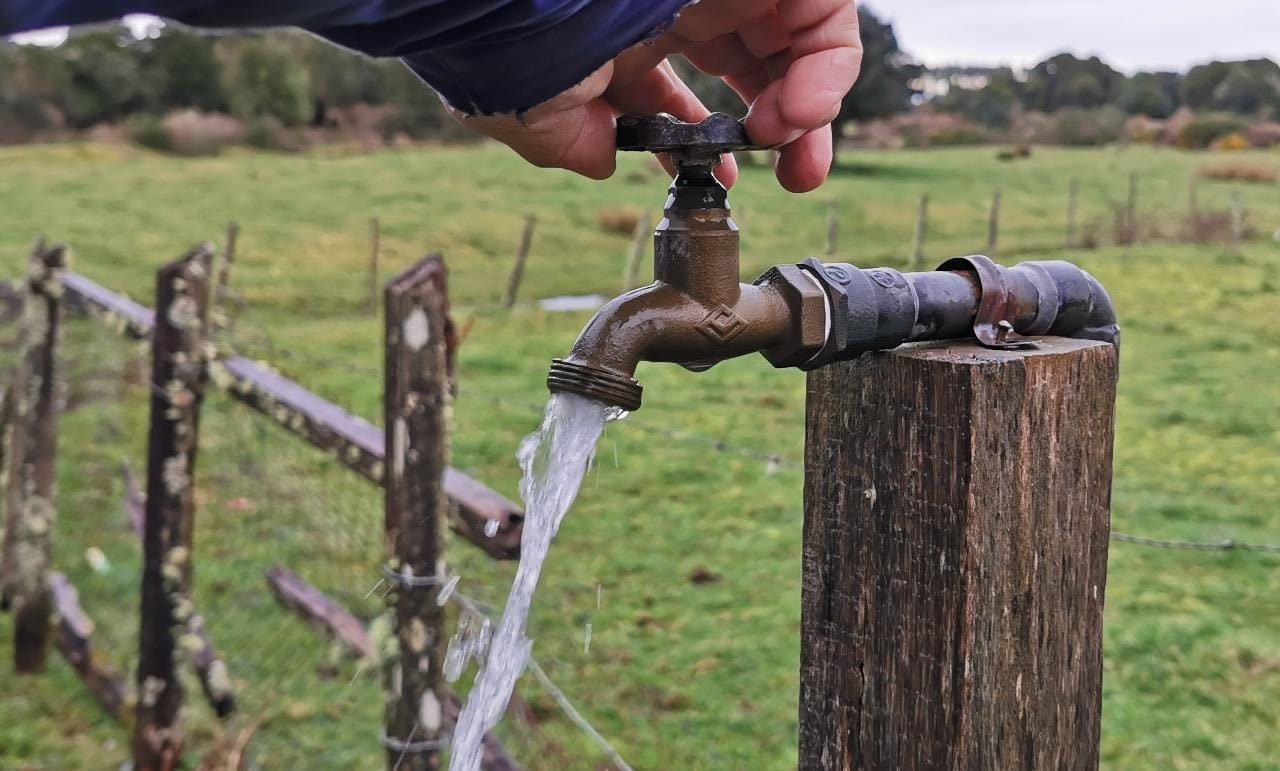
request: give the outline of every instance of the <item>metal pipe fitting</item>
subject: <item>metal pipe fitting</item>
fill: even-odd
[[[589,321],[566,359],[554,359],[547,382],[550,391],[574,393],[632,412],[641,405],[642,387],[634,378],[639,361],[672,362],[699,372],[727,359],[758,351],[776,367],[813,368],[914,341],[973,337],[992,348],[1034,347],[1036,336],[1053,335],[1101,340],[1119,346],[1119,331],[1110,298],[1097,280],[1081,269],[1063,261],[1027,262],[1007,269],[982,256],[953,258],[932,272],[904,273],[888,268],[861,269],[845,263],[806,262],[772,267],[752,284],[739,283],[739,231],[731,218],[727,193],[712,174],[722,152],[750,146],[740,122],[716,113],[701,124],[683,124],[668,116],[621,118],[618,124],[618,149],[668,152],[677,170],[661,221],[654,233],[654,284],[614,298]]]

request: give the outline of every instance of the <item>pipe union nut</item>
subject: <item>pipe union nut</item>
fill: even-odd
[[[790,328],[781,343],[761,353],[774,366],[779,368],[800,366],[811,359],[820,351],[826,340],[828,307],[826,295],[817,283],[806,276],[798,265],[778,265],[771,268],[759,277],[753,284],[774,289],[787,305]]]

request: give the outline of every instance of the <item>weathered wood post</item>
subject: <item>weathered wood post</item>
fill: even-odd
[[[1229,253],[1233,256],[1240,256],[1242,248],[1242,243],[1245,237],[1245,210],[1242,193],[1238,188],[1231,192],[1231,202],[1230,217],[1231,227],[1230,232]]]
[[[1138,239],[1138,174],[1134,172],[1129,175],[1128,197],[1125,212],[1125,230],[1124,235],[1125,243],[1131,245],[1136,243]]]
[[[1002,195],[1001,190],[996,190],[993,194],[990,208],[988,224],[988,235],[986,256],[994,260],[998,259],[999,224]]]
[[[1103,611],[1109,526],[1116,350],[1109,344],[1047,337],[1036,351],[994,351],[966,341],[910,346],[815,370],[808,381],[800,710],[800,770],[840,769],[1097,768],[1100,725]]]
[[[1069,183],[1066,219],[1066,233],[1064,242],[1065,248],[1073,248],[1077,242],[1078,193],[1079,189],[1078,179],[1072,178]]]
[[[179,766],[183,740],[180,714],[184,693],[177,665],[184,638],[191,634],[193,608],[190,596],[192,569],[192,538],[195,504],[194,471],[200,410],[207,378],[205,310],[210,297],[212,248],[206,245],[192,250],[188,255],[157,272],[155,323],[152,341],[151,401],[143,550],[137,705],[133,740],[134,766],[139,771],[169,771]]]
[[[912,271],[918,271],[923,270],[925,256],[924,252],[927,231],[929,196],[925,194],[920,198],[916,223],[914,233],[912,253],[907,268]]]
[[[826,245],[825,252],[826,257],[831,257],[836,254],[838,246],[839,223],[838,208],[836,200],[828,201],[827,212]]]
[[[622,292],[630,291],[638,285],[639,266],[643,257],[646,245],[652,235],[652,224],[650,214],[646,211],[639,218],[634,229],[627,260],[625,265],[622,286]]]
[[[47,657],[53,608],[48,582],[51,554],[51,537],[56,515],[54,494],[59,388],[57,349],[62,323],[62,288],[56,276],[65,266],[65,249],[60,245],[46,248],[42,239],[33,250],[28,270],[21,336],[21,356],[10,393],[12,416],[8,432],[6,510],[3,569],[3,594],[14,616],[14,664],[16,673],[42,672]]]
[[[377,316],[380,289],[379,268],[380,240],[380,220],[375,217],[370,219],[370,248],[368,266],[368,298],[366,312],[371,316]]]
[[[439,768],[446,693],[442,667],[446,648],[444,609],[438,599],[446,569],[444,548],[449,506],[443,482],[448,460],[448,423],[452,401],[453,327],[449,319],[445,265],[439,256],[430,256],[393,280],[385,291],[385,412],[386,432],[385,525],[392,558],[386,576],[394,586],[387,602],[392,605],[398,654],[386,664],[387,709],[384,742],[389,770],[416,771]]]
[[[533,234],[536,224],[536,217],[532,215],[526,215],[525,225],[522,234],[520,243],[504,295],[503,308],[512,308],[517,297],[519,287],[523,277],[526,263],[530,252]]]

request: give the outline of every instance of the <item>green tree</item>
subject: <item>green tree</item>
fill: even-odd
[[[298,66],[280,41],[252,35],[229,42],[227,56],[229,63],[224,73],[223,86],[233,113],[245,121],[267,117],[289,127],[305,125],[313,118],[314,110],[309,73],[305,67]]]
[[[175,24],[166,24],[156,39],[150,40],[145,58],[145,65],[151,73],[152,81],[157,84],[157,99],[164,108],[193,108],[208,112],[226,112],[230,108],[222,85],[222,68],[216,57],[213,38]]]
[[[1181,104],[1179,90],[1182,78],[1176,73],[1163,72],[1155,73],[1142,72],[1136,74],[1125,81],[1120,92],[1119,104],[1126,113],[1133,115],[1143,115],[1161,119],[1169,117]]]
[[[1061,53],[1039,63],[1029,72],[1021,91],[1023,104],[1027,109],[1050,113],[1067,107],[1094,108],[1114,102],[1124,81],[1123,75],[1096,57],[1080,59],[1069,53]]]
[[[842,102],[841,108],[832,128],[836,138],[841,137],[848,122],[892,116],[909,108],[913,98],[918,92],[915,82],[925,71],[923,67],[912,60],[901,48],[892,25],[882,21],[865,5],[858,8],[861,38],[864,50],[861,73],[856,84]]]
[[[1273,114],[1280,110],[1280,66],[1268,58],[1231,62],[1215,61],[1193,67],[1183,80],[1182,95],[1184,102],[1193,109],[1228,111],[1246,115]]]
[[[155,85],[142,66],[136,42],[124,26],[112,26],[72,35],[58,50],[70,71],[66,92],[57,99],[71,126],[83,128],[105,121],[117,121],[137,113],[148,112],[155,107]]]

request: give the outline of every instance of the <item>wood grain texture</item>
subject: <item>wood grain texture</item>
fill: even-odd
[[[56,277],[65,266],[65,248],[59,245],[47,248],[39,241],[30,258],[21,334],[21,353],[10,394],[12,415],[8,431],[5,541],[0,593],[13,613],[15,672],[36,673],[44,670],[51,634],[52,599],[48,587],[52,532],[57,518],[54,497],[56,447],[60,389],[57,349],[62,327],[62,293]]]
[[[819,369],[808,376],[800,711],[800,768],[806,771],[837,769],[1086,769],[1098,766],[1102,663],[1101,633],[1107,555],[1116,370],[1115,348],[1101,343],[1050,338],[1036,351],[992,351],[967,342],[910,346]]]
[[[183,737],[180,711],[185,697],[177,666],[181,651],[179,641],[189,633],[192,616],[191,592],[195,498],[194,474],[200,411],[207,378],[205,310],[209,297],[212,249],[201,246],[157,272],[155,324],[152,339],[151,399],[143,547],[137,703],[133,742],[134,766],[139,771],[170,771],[180,765]]]
[[[445,613],[437,599],[446,573],[444,554],[449,506],[444,481],[448,460],[450,414],[452,409],[454,333],[449,317],[445,266],[438,256],[430,256],[389,282],[385,292],[385,526],[391,553],[391,570],[408,583],[396,583],[387,600],[392,606],[398,653],[387,664],[387,737],[406,744],[438,741],[443,734],[445,691],[443,663],[446,650]],[[442,754],[436,748],[404,751],[388,746],[386,767],[400,771],[426,771],[440,768]]]

